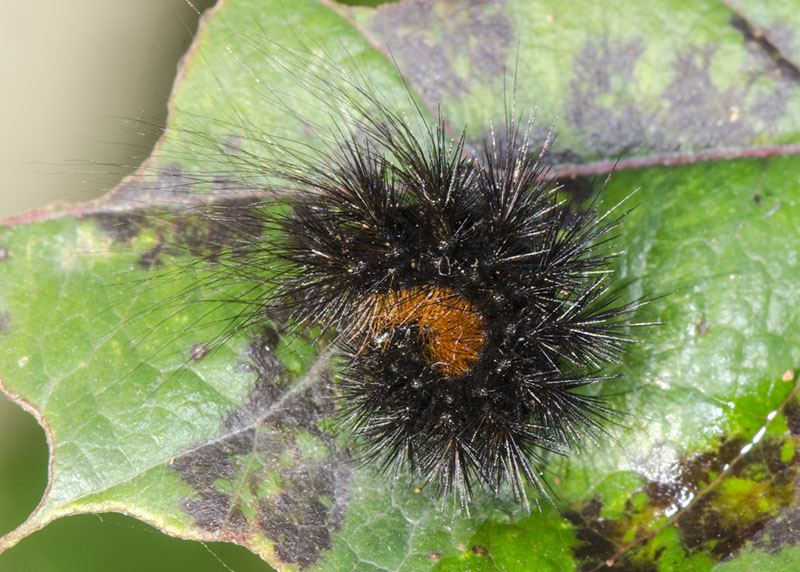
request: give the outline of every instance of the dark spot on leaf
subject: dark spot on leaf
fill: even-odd
[[[602,508],[602,503],[597,499],[593,498],[588,501],[583,507],[581,511],[581,516],[583,519],[588,520],[598,517]]]
[[[206,208],[198,208],[187,214],[182,214],[173,222],[171,235],[176,248],[187,250],[189,255],[202,258],[207,263],[214,263],[223,251],[231,249],[235,252],[241,241],[260,236],[264,220],[254,207],[255,200],[249,199],[243,200],[231,200],[225,204],[212,205]],[[241,245],[249,248],[251,252],[252,244]]]
[[[714,505],[714,497],[704,497],[695,504],[692,509],[678,520],[682,538],[685,544],[690,551],[694,549],[709,551],[712,556],[719,560],[732,554],[763,529],[766,519],[760,519],[749,524],[741,523],[733,528],[722,518]]]
[[[474,545],[471,549],[472,553],[478,556],[487,556],[489,553],[488,549],[480,545]]]
[[[741,19],[735,17],[730,21],[743,35],[748,52],[749,60],[742,73],[743,77],[748,77],[750,85],[756,76],[761,75],[765,84],[773,84],[773,88],[765,93],[753,88],[754,94],[747,110],[757,118],[769,124],[766,128],[762,126],[762,132],[774,129],[774,124],[785,115],[787,103],[793,98],[800,81],[800,72],[794,64],[783,57],[782,53],[761,35],[753,35],[749,25]]]
[[[347,505],[352,470],[349,453],[337,448],[332,435],[320,429],[319,421],[334,414],[334,399],[327,373],[316,379],[295,380],[274,352],[280,341],[280,334],[271,326],[264,326],[248,347],[245,367],[256,374],[256,381],[245,403],[230,414],[223,423],[223,439],[188,452],[176,459],[172,467],[196,492],[182,500],[181,507],[193,517],[198,527],[218,533],[221,539],[246,538],[245,532],[258,528],[271,540],[278,559],[304,568],[320,559],[322,551],[331,548],[331,535],[340,525]],[[254,522],[248,522],[245,514],[253,514]],[[239,491],[234,497],[229,490]]]
[[[431,551],[426,554],[426,558],[430,560],[441,560],[442,556],[442,553],[437,551]]]
[[[141,268],[148,269],[163,266],[165,256],[182,256],[191,257],[194,265],[200,264],[213,265],[218,263],[223,253],[232,257],[239,255],[244,256],[244,252],[252,255],[252,237],[260,236],[265,218],[259,210],[260,202],[249,197],[236,197],[210,205],[191,208],[177,204],[162,210],[150,210],[140,213],[128,213],[121,215],[95,215],[106,232],[113,232],[116,239],[127,243],[146,228],[155,230],[156,244],[140,254],[138,263]],[[179,209],[175,213],[170,209]]]
[[[766,523],[756,538],[752,539],[753,545],[764,550],[769,553],[776,553],[788,546],[795,546],[800,544],[800,493],[800,479],[795,475],[794,489],[795,493],[792,505],[772,520]]]
[[[701,149],[724,145],[748,143],[755,134],[749,121],[740,115],[745,104],[744,95],[738,88],[731,87],[721,92],[712,79],[710,68],[715,48],[707,46],[700,49],[691,49],[678,53],[673,69],[675,76],[662,95],[669,104],[667,116],[661,127],[667,139],[661,142],[661,149],[667,151],[670,139],[674,150],[680,148]]]
[[[194,344],[191,349],[190,354],[192,361],[199,361],[205,357],[208,354],[209,350],[208,346],[201,344]]]
[[[784,410],[784,414],[786,418],[787,425],[791,434],[796,437],[800,437],[800,402],[796,399],[792,399],[786,406]]]
[[[770,44],[792,65],[797,69],[800,63],[798,60],[798,51],[797,32],[796,28],[791,22],[782,20],[775,20],[765,30]]]
[[[235,476],[235,469],[224,444],[207,445],[176,459],[171,468],[174,472],[178,472],[185,481],[196,489],[197,495],[185,498],[181,502],[182,508],[193,517],[198,527],[214,532],[220,530],[239,530],[245,526],[246,522],[239,506],[233,502],[230,494],[221,491],[216,488],[216,480],[221,479],[231,481]]]
[[[156,245],[153,247],[144,251],[140,256],[138,262],[139,266],[144,269],[150,269],[162,265],[162,261],[161,256],[165,249],[164,232],[158,232],[158,237]]]
[[[597,520],[593,517],[586,519],[580,513],[573,510],[568,510],[562,515],[574,525],[575,533],[579,543],[573,550],[573,554],[578,562],[586,563],[586,567],[581,567],[581,571],[591,569],[590,563],[601,562],[612,557],[617,552],[617,546],[600,532]],[[596,503],[602,505],[598,499],[592,499],[586,504]]]
[[[241,530],[248,524],[239,507],[233,506],[230,495],[216,490],[200,491],[197,497],[187,498],[182,501],[182,508],[193,517],[197,526],[206,530],[214,532],[223,529]]]
[[[333,463],[324,463],[311,470],[305,469],[285,472],[287,490],[263,501],[260,506],[259,515],[259,524],[262,530],[275,544],[276,552],[281,561],[295,563],[304,568],[319,559],[321,551],[331,547],[331,532],[337,529],[343,516],[343,508],[340,496],[346,492],[338,487],[341,480],[349,480],[348,468],[337,468]],[[322,499],[328,499],[334,503],[332,509]]]
[[[699,336],[704,336],[707,334],[711,327],[710,323],[705,320],[702,320],[696,324],[696,330]]]
[[[793,63],[785,59],[780,50],[770,42],[770,40],[761,33],[756,31],[747,20],[739,16],[731,16],[730,23],[733,28],[740,32],[746,41],[754,44],[772,59],[780,69],[781,73],[793,78],[796,82],[800,77],[800,71],[795,67]]]
[[[671,482],[644,481],[641,490],[647,498],[645,505],[627,502],[619,517],[612,519],[602,517],[603,502],[597,498],[573,504],[564,515],[575,527],[575,534],[582,543],[573,550],[582,570],[594,570],[616,556],[614,567],[623,570],[651,570],[662,569],[658,560],[661,553],[651,547],[654,515],[673,516],[678,520],[665,524],[676,527],[687,559],[698,553],[706,553],[715,561],[726,559],[750,543],[777,551],[780,545],[800,543],[800,538],[796,533],[800,527],[800,519],[797,515],[800,508],[800,474],[793,436],[767,435],[746,454],[733,463],[749,440],[742,438],[723,439],[715,450],[695,455],[682,462],[678,478]],[[797,415],[797,403],[793,402],[785,410],[788,422],[791,415]],[[778,523],[788,526],[797,526],[794,536],[784,532]],[[619,548],[630,544],[632,539],[643,539],[618,555]],[[723,479],[719,482],[714,481],[724,471]],[[776,544],[775,535],[781,538]]]
[[[673,507],[676,501],[684,490],[683,486],[678,483],[666,483],[650,481],[643,487],[650,500],[650,505],[655,508],[661,510]]]
[[[101,230],[115,242],[125,244],[130,243],[147,225],[147,221],[146,216],[140,213],[128,213],[122,214],[110,212],[108,213],[101,213],[92,215],[99,225]]]
[[[754,202],[757,206],[760,206],[762,202],[762,199],[761,195],[757,194],[754,194],[752,198]]]
[[[118,203],[129,203],[133,205],[143,205],[164,200],[177,201],[180,196],[190,194],[195,182],[192,178],[185,175],[180,165],[174,164],[162,167],[154,173],[152,171],[148,173],[145,165],[145,174],[140,174],[129,177],[123,181],[115,191],[109,196],[111,201]]]
[[[634,109],[631,103],[610,108],[601,101],[611,96],[617,100],[633,100],[623,97],[625,90],[634,83],[633,69],[645,46],[645,42],[640,39],[633,39],[627,42],[619,42],[608,39],[604,41],[590,41],[576,54],[566,113],[570,121],[581,133],[591,155],[613,156],[636,150],[637,145],[646,138],[649,119],[641,116],[640,110]]]
[[[164,265],[164,256],[191,256],[198,262],[212,264],[217,263],[221,252],[235,252],[237,246],[242,246],[243,237],[259,236],[265,219],[259,210],[260,201],[248,196],[234,196],[216,201],[211,205],[188,206],[183,200],[187,198],[174,191],[167,200],[162,197],[149,204],[145,198],[142,203],[130,201],[136,206],[142,204],[148,206],[120,213],[109,212],[87,215],[96,220],[101,230],[116,242],[122,244],[129,244],[144,231],[149,230],[155,234],[156,244],[141,252],[138,263],[141,268],[148,269]],[[138,184],[128,181],[122,186]],[[164,205],[159,208],[153,207],[154,203]],[[119,196],[115,193],[114,200],[119,200]]]
[[[583,160],[595,157],[612,157],[637,153],[666,153],[751,144],[766,131],[775,130],[798,86],[797,74],[784,69],[784,65],[755,43],[747,42],[745,63],[735,73],[746,80],[719,87],[711,72],[711,65],[717,49],[716,45],[688,46],[676,54],[668,75],[673,79],[656,99],[641,99],[634,69],[648,42],[637,37],[624,42],[609,38],[589,40],[576,54],[566,109],[568,120],[582,135],[583,150],[579,152]]]
[[[201,447],[176,459],[172,466],[172,470],[178,472],[188,484],[201,491],[211,489],[217,479],[232,479],[235,474],[230,458],[221,445],[214,444]]]
[[[474,0],[432,3],[426,0],[411,0],[384,6],[378,9],[371,25],[371,32],[380,44],[388,46],[415,91],[420,93],[426,102],[445,102],[448,96],[458,100],[475,86],[484,85],[489,78],[501,77],[505,70],[508,51],[514,46],[512,26],[507,17],[506,1]],[[465,70],[460,76],[457,70]]]

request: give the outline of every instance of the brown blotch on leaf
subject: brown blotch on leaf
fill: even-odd
[[[145,230],[150,230],[155,234],[156,244],[140,254],[138,263],[141,268],[149,269],[165,265],[164,256],[191,256],[199,262],[216,263],[223,256],[234,257],[237,250],[241,250],[243,237],[256,237],[260,235],[263,225],[263,218],[258,211],[259,201],[251,197],[227,198],[210,205],[188,206],[180,201],[177,195],[173,204],[166,204],[162,207],[152,206],[139,211],[120,214],[110,213],[98,213],[90,215],[98,224],[101,230],[116,242],[127,244]]]
[[[324,462],[309,468],[287,471],[283,491],[266,499],[260,504],[258,523],[265,535],[273,540],[276,554],[283,562],[294,563],[303,569],[319,560],[322,551],[331,548],[331,533],[339,528],[343,515],[346,490],[342,485],[349,482],[349,469],[337,467],[337,459],[333,458],[328,464]]]
[[[353,469],[348,452],[336,447],[333,436],[320,429],[318,420],[331,416],[335,410],[331,385],[326,372],[321,373],[321,378],[287,397],[295,380],[274,353],[281,337],[274,328],[265,325],[247,348],[247,361],[241,366],[256,374],[256,381],[245,403],[230,413],[223,423],[224,438],[215,443],[198,447],[177,458],[170,468],[196,490],[181,500],[181,508],[193,517],[196,526],[217,534],[220,540],[235,538],[244,539],[259,529],[272,543],[277,557],[302,569],[316,562],[331,545],[331,535],[339,526],[349,498],[349,485]],[[320,458],[304,456],[295,438],[301,433],[312,437],[329,451]],[[242,482],[250,494],[231,495],[220,487],[221,480],[232,484]],[[264,482],[274,482],[278,485],[264,487]],[[280,407],[273,407],[278,399],[283,400]],[[244,515],[254,514],[250,523]],[[245,511],[244,501],[251,503]]]
[[[564,512],[563,516],[574,525],[576,537],[580,543],[573,548],[573,554],[577,561],[584,564],[579,570],[591,570],[597,562],[601,562],[612,557],[617,551],[618,545],[611,541],[619,531],[614,521],[600,518],[599,511],[602,507],[602,503],[597,499],[590,499],[586,507],[574,507]]]
[[[231,496],[216,490],[202,491],[198,497],[187,498],[182,501],[182,508],[193,517],[196,526],[208,531],[215,532],[222,529],[229,530],[242,530],[247,524],[246,519],[238,506],[233,506]]]
[[[483,546],[479,545],[474,545],[471,549],[472,553],[476,555],[477,556],[487,556],[489,553],[488,549]]]
[[[786,75],[796,81],[800,80],[800,72],[795,63],[787,59],[781,51],[763,31],[751,25],[749,21],[742,17],[734,14],[729,21],[732,27],[738,31],[747,42],[751,42],[756,45],[758,50],[762,52],[775,62],[775,65],[782,75]],[[789,46],[782,46],[786,48]]]
[[[139,213],[127,213],[119,214],[110,212],[108,213],[98,213],[91,215],[99,226],[101,231],[112,239],[115,243],[128,244],[145,229],[148,225],[147,217],[143,214]]]
[[[229,453],[224,450],[222,446],[214,444],[203,447],[177,458],[171,466],[172,471],[179,473],[185,481],[199,491],[205,491],[211,489],[217,479],[232,479],[235,475]]]
[[[192,361],[199,361],[205,357],[210,351],[208,347],[202,344],[194,344],[190,351],[190,356]]]
[[[784,456],[786,438],[794,444],[794,436],[765,436],[750,453],[731,464],[749,442],[743,438],[723,439],[715,450],[695,455],[684,461],[676,479],[670,482],[643,481],[642,490],[649,500],[642,510],[629,501],[618,518],[611,519],[602,517],[603,502],[596,498],[572,505],[565,515],[574,525],[576,537],[582,542],[572,550],[582,571],[595,570],[616,555],[620,546],[630,543],[631,530],[635,530],[634,538],[645,538],[641,544],[635,544],[612,563],[619,569],[636,571],[657,569],[659,551],[652,551],[648,546],[654,512],[669,514],[678,510],[674,523],[687,559],[698,552],[706,552],[716,561],[726,560],[747,545],[767,545],[769,549],[779,550],[778,544],[797,544],[800,540],[786,528],[787,522],[799,522],[794,517],[800,485],[797,454],[787,461]],[[725,479],[736,478],[747,487],[728,490],[722,483],[708,490],[715,476],[727,467]],[[788,424],[800,422],[800,406],[794,400],[785,408]],[[774,538],[782,532],[781,540],[776,543]]]
[[[508,55],[513,52],[517,43],[513,23],[508,19],[509,9],[506,0],[488,2],[481,0],[435,3],[424,0],[410,0],[385,4],[376,10],[367,32],[376,45],[390,46],[392,58],[397,60],[409,83],[421,94],[424,101],[442,101],[451,96],[459,99],[479,85],[483,86],[507,72]],[[457,73],[458,63],[465,61],[470,73],[466,75]]]
[[[794,437],[800,437],[800,404],[796,398],[788,403],[784,409],[784,413],[789,431]]]

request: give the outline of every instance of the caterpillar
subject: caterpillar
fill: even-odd
[[[408,470],[442,496],[452,495],[466,506],[476,485],[495,493],[508,482],[517,498],[527,503],[526,484],[547,497],[547,484],[538,471],[546,452],[566,454],[602,437],[604,423],[622,415],[581,389],[609,378],[603,369],[620,361],[628,344],[640,341],[635,332],[644,325],[627,320],[643,302],[622,303],[608,266],[614,256],[614,232],[626,214],[599,215],[592,206],[575,212],[547,176],[548,139],[541,148],[531,142],[533,118],[522,121],[511,108],[502,127],[489,129],[490,136],[480,149],[467,149],[465,135],[451,137],[441,114],[432,120],[418,107],[416,115],[398,112],[365,84],[336,69],[343,92],[336,96],[356,111],[329,131],[331,143],[326,151],[288,152],[268,157],[237,149],[243,169],[277,180],[254,231],[246,230],[221,255],[223,270],[215,280],[230,278],[252,295],[238,320],[252,326],[268,315],[282,315],[289,323],[318,325],[333,336],[344,365],[337,382],[341,425],[352,434],[360,459],[393,479]]]

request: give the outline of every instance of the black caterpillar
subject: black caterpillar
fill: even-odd
[[[611,232],[626,215],[608,219],[591,210],[575,213],[557,195],[557,187],[546,180],[541,151],[529,148],[529,130],[522,132],[512,117],[498,137],[494,132],[482,153],[467,152],[464,139],[448,137],[443,120],[420,121],[415,132],[407,118],[374,100],[353,131],[339,137],[333,153],[278,173],[289,184],[290,212],[277,218],[275,236],[264,250],[279,258],[277,293],[267,304],[285,309],[296,321],[317,323],[338,333],[338,343],[347,364],[339,379],[342,417],[363,447],[363,458],[392,477],[409,468],[441,494],[451,493],[468,503],[475,482],[495,492],[509,480],[517,497],[526,500],[526,482],[545,494],[546,484],[537,469],[544,451],[566,453],[603,434],[602,421],[620,414],[604,405],[602,399],[575,391],[608,378],[601,368],[620,361],[627,344],[635,341],[628,318],[643,302],[621,303],[610,276],[609,263],[614,256]]]

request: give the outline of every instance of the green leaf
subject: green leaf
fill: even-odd
[[[214,209],[223,191],[260,191],[268,181],[256,169],[262,157],[274,157],[278,140],[296,152],[305,141],[322,150],[330,141],[331,107],[321,100],[331,62],[363,75],[392,106],[434,108],[441,99],[448,127],[478,145],[491,121],[502,121],[515,70],[518,109],[537,104],[542,139],[560,114],[554,159],[561,173],[579,173],[588,161],[640,158],[659,165],[736,154],[768,156],[790,153],[798,138],[797,76],[775,74],[781,61],[731,22],[739,15],[723,4],[667,2],[646,11],[627,4],[571,7],[530,1],[466,4],[401,2],[376,9],[340,7],[331,3],[228,1],[210,17],[185,63],[172,100],[171,131],[145,166],[103,202],[67,210],[46,210],[10,221],[0,230],[0,375],[4,390],[42,422],[51,445],[50,484],[40,505],[23,525],[0,540],[1,551],[62,515],[115,511],[130,514],[182,538],[232,541],[246,546],[280,569],[591,570],[613,560],[619,567],[666,570],[777,569],[797,558],[794,534],[800,404],[795,397],[800,360],[797,241],[799,158],[790,156],[618,171],[602,191],[603,208],[611,208],[637,187],[636,208],[623,223],[618,273],[628,298],[655,297],[636,319],[663,322],[627,357],[619,378],[601,388],[630,418],[608,429],[614,440],[567,458],[550,458],[545,469],[558,500],[530,513],[506,496],[478,498],[469,515],[443,508],[409,477],[391,483],[354,461],[346,437],[333,429],[336,414],[331,385],[337,367],[328,347],[311,333],[281,338],[272,324],[218,338],[238,307],[200,303],[199,285],[214,279],[214,266],[198,263],[225,240],[225,225],[209,225],[203,209]]]

